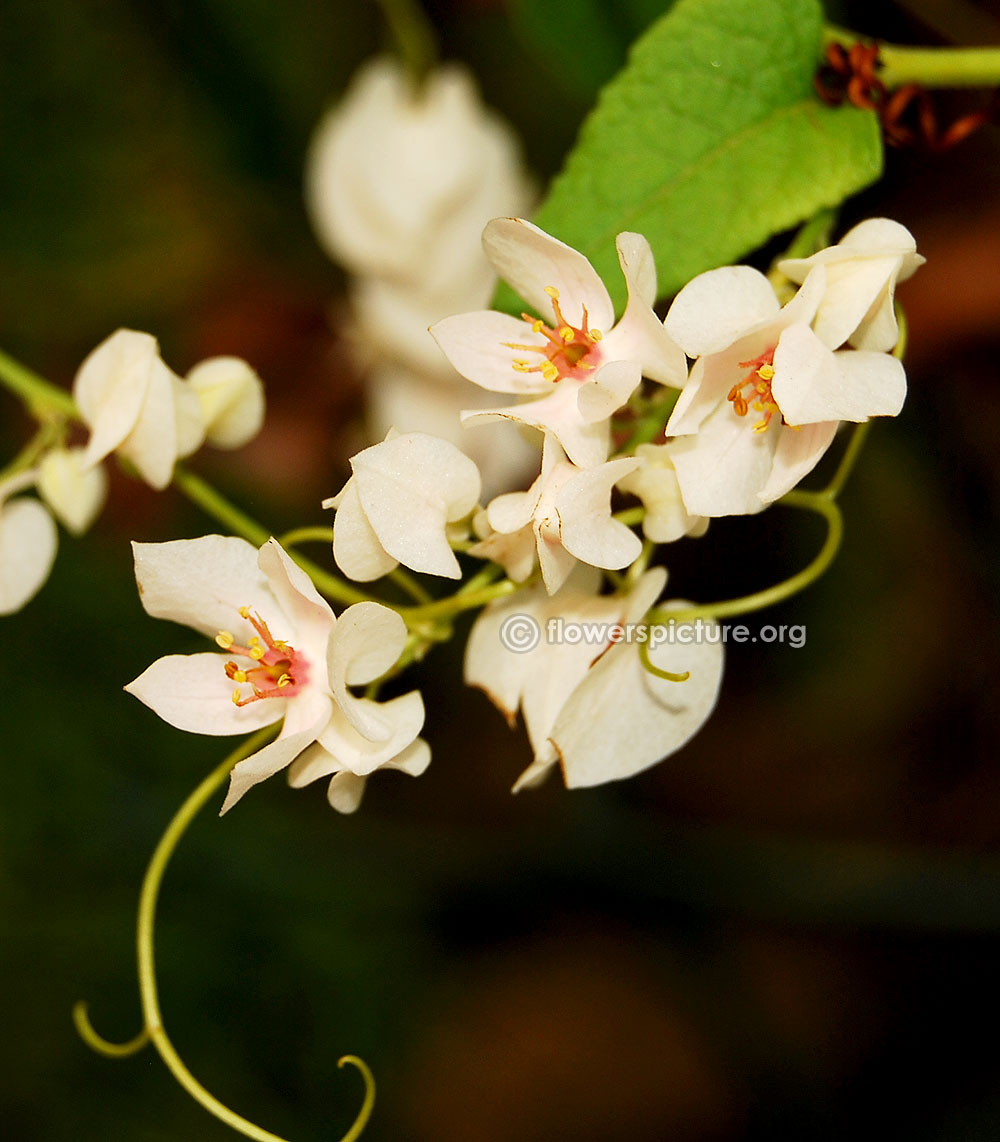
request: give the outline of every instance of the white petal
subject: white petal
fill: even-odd
[[[87,530],[103,506],[107,492],[107,475],[102,466],[87,467],[84,460],[84,448],[53,448],[42,460],[39,466],[37,483],[38,491],[46,503],[68,530],[75,535],[81,535]]]
[[[247,606],[265,616],[269,624],[280,611],[264,576],[258,566],[258,551],[242,538],[211,535],[191,540],[179,540],[162,543],[133,543],[136,579],[143,607],[151,616],[168,619],[188,626],[212,638],[221,630],[232,630],[241,607]],[[272,628],[277,637],[290,637],[292,631]]]
[[[613,306],[603,282],[586,257],[523,219],[498,218],[488,223],[483,233],[483,246],[488,257],[500,276],[551,325],[554,317],[551,298],[546,292],[547,287],[558,289],[561,310],[568,321],[577,325],[586,307],[590,327],[609,330],[614,320]]]
[[[383,703],[377,703],[367,699],[351,699],[350,707],[336,711],[319,736],[319,742],[336,760],[339,767],[363,776],[392,762],[415,741],[423,725],[424,709],[421,695],[416,691],[412,691]],[[371,723],[378,728],[378,737],[370,737],[356,728],[352,720],[353,716],[366,724]]]
[[[117,451],[134,465],[143,479],[158,491],[164,489],[171,481],[174,464],[179,454],[177,424],[177,397],[174,386],[181,380],[157,357],[150,363],[148,385],[139,415],[130,433],[118,446]]]
[[[608,462],[598,467],[575,472],[557,492],[556,505],[560,522],[560,534],[563,546],[576,557],[594,566],[610,569],[617,569],[630,565],[642,551],[642,542],[631,529],[611,517],[610,493],[617,480],[638,468],[640,462],[633,456]]]
[[[759,494],[761,501],[768,504],[781,497],[811,471],[833,441],[839,421],[830,421],[805,425],[797,429],[786,426],[778,427],[779,438],[771,474]]]
[[[547,391],[552,384],[543,378],[540,371],[522,371],[514,367],[515,361],[526,361],[530,365],[539,365],[546,360],[544,349],[549,343],[541,333],[535,333],[528,322],[494,311],[481,311],[448,317],[430,327],[430,331],[450,363],[465,378],[490,391],[506,393],[529,394]],[[515,348],[511,346],[537,346],[537,351],[530,348]]]
[[[636,448],[636,456],[640,462],[640,468],[622,478],[618,483],[619,489],[639,497],[647,511],[643,521],[643,531],[646,537],[657,543],[667,543],[696,532],[703,521],[702,517],[691,516],[685,508],[672,458],[673,444],[665,445],[641,444]]]
[[[575,380],[557,382],[548,396],[521,404],[488,410],[468,410],[461,413],[462,423],[467,426],[485,423],[497,419],[507,419],[536,428],[555,437],[571,460],[580,467],[591,467],[606,460],[610,443],[610,434],[607,420],[588,424],[580,414],[577,401],[579,389]]]
[[[258,565],[282,611],[292,624],[295,648],[305,653],[313,668],[325,658],[329,638],[334,626],[334,615],[328,603],[319,594],[309,576],[296,565],[273,537],[258,552]]]
[[[226,656],[218,653],[202,653],[193,655],[173,655],[160,658],[124,688],[169,724],[184,731],[215,736],[249,733],[280,720],[284,717],[288,703],[285,699],[268,698],[237,707],[232,700],[234,684],[225,674]]]
[[[351,462],[361,504],[372,528],[386,552],[412,570],[460,579],[462,573],[446,537],[445,524],[461,519],[476,506],[481,486],[480,476],[473,462],[449,442],[419,433],[407,433],[373,446],[356,455]]]
[[[896,415],[902,406],[906,390],[905,372],[900,361],[886,354],[857,351],[831,352],[807,326],[794,326],[784,332],[775,352],[775,376],[772,383],[772,392],[787,422],[793,425],[834,420],[863,421],[874,415]]]
[[[630,360],[613,360],[600,367],[591,380],[585,381],[580,387],[578,395],[578,409],[584,421],[591,423],[605,420],[626,403],[642,379],[642,370],[637,362]]]
[[[201,446],[205,439],[205,427],[201,402],[197,393],[187,382],[174,375],[171,379],[171,390],[173,395],[176,439],[175,448],[175,459],[182,459],[192,454]]]
[[[718,641],[687,645],[665,645],[650,649],[650,658],[655,666],[677,673],[690,671],[690,677],[682,683],[657,678],[643,668],[637,645],[615,645],[594,665],[566,703],[550,734],[559,752],[567,786],[571,788],[590,786],[635,775],[679,749],[701,728],[714,707],[722,675],[723,659],[721,633],[715,624],[704,624],[703,629],[712,631]]]
[[[759,496],[770,475],[777,441],[775,431],[754,432],[752,416],[738,417],[727,401],[718,407],[704,422],[696,435],[679,437],[671,442],[671,453],[685,506],[690,514],[710,517],[755,513],[763,508]]]
[[[265,780],[289,765],[304,749],[314,741],[316,735],[314,730],[307,730],[297,734],[281,737],[237,764],[230,773],[230,785],[219,815],[227,813],[251,787]]]
[[[58,542],[58,533],[52,517],[42,504],[31,498],[20,498],[3,503],[0,498],[0,615],[11,614],[21,609],[37,592],[47,579],[54,561]]]
[[[395,664],[403,650],[407,639],[406,624],[398,613],[376,602],[361,602],[348,607],[340,616],[330,641],[329,656],[331,679],[345,685],[364,685],[378,678]]]
[[[74,380],[73,395],[84,421],[92,430],[86,451],[87,464],[93,464],[104,458],[120,445],[134,428],[145,400],[153,369],[160,356],[156,340],[148,334],[120,328],[91,352],[81,365]]]
[[[337,506],[333,537],[333,553],[335,561],[343,574],[356,581],[365,582],[380,578],[398,567],[398,560],[389,555],[382,546],[363,508],[358,491],[356,478],[352,477],[338,496],[324,502],[322,506]]]
[[[214,446],[223,449],[234,449],[242,447],[257,435],[263,425],[265,404],[263,385],[257,373],[242,359],[229,356],[208,358],[195,366],[187,375],[187,382],[198,397],[206,438]]]
[[[362,799],[367,777],[358,776],[348,771],[342,771],[332,778],[328,787],[327,798],[331,807],[343,814],[349,814],[355,812],[360,805]]]
[[[768,279],[750,266],[728,266],[702,273],[682,288],[669,309],[664,324],[669,336],[692,358],[715,352],[727,346],[754,326],[773,317],[779,312],[780,304]]]

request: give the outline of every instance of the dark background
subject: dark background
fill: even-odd
[[[339,1138],[359,1105],[359,1078],[334,1066],[341,1053],[362,1054],[380,1081],[370,1139],[733,1140],[906,1138],[910,1142],[967,1142],[1000,1138],[1000,1066],[995,1048],[1000,907],[996,504],[1000,495],[1000,131],[991,126],[946,156],[890,152],[886,180],[847,207],[843,224],[883,212],[909,225],[929,263],[899,293],[911,319],[910,396],[900,419],[877,427],[845,494],[846,542],[830,575],[761,621],[807,624],[807,646],[733,647],[717,713],[685,751],[630,783],[569,794],[557,783],[510,798],[529,751],[481,695],[461,690],[460,645],[435,654],[412,679],[424,691],[434,762],[420,781],[379,774],[354,818],[332,814],[319,787],[292,793],[279,778],[257,789],[220,823],[209,807],[188,832],[166,877],[158,927],[158,961],[165,1025],[195,1074],[228,1105],[288,1139]],[[268,382],[269,427],[236,457],[199,455],[195,465],[276,530],[323,519],[318,502],[338,489],[359,438],[357,382],[340,343],[342,274],[317,251],[301,203],[301,167],[310,129],[357,65],[385,42],[374,4],[249,0],[6,0],[0,29],[0,346],[66,387],[84,355],[119,324],[153,331],[178,372],[212,352],[244,355]],[[178,804],[223,755],[228,743],[177,734],[120,690],[156,656],[195,648],[191,634],[145,618],[135,592],[126,542],[198,535],[215,527],[171,492],[158,495],[115,473],[110,507],[82,542],[65,537],[51,582],[23,614],[3,620],[0,888],[3,1043],[0,1118],[6,1138],[52,1140],[231,1138],[175,1085],[152,1050],[118,1063],[90,1054],[70,1025],[72,1002],[88,998],[98,1031],[125,1040],[139,1028],[132,945],[136,895],[147,858]],[[513,120],[542,179],[556,171],[588,103],[587,42],[568,15],[563,39],[582,60],[572,75],[553,52],[526,49],[500,4],[433,4],[444,53],[472,64],[491,104]],[[676,593],[707,600],[762,587],[803,566],[822,539],[818,525],[780,508],[752,520],[721,522],[669,554]],[[1000,44],[1000,16],[986,3],[911,3],[908,8],[864,6],[863,30],[901,40]],[[30,428],[14,399],[0,396],[0,457],[10,458]]]

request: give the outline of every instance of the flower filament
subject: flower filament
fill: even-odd
[[[603,336],[601,330],[588,327],[588,309],[583,305],[581,326],[574,326],[565,319],[560,306],[558,289],[548,285],[545,290],[551,299],[557,327],[552,328],[540,319],[523,312],[521,316],[531,327],[533,333],[544,335],[546,343],[542,345],[503,343],[508,348],[544,355],[545,361],[533,364],[530,359],[515,358],[512,363],[513,370],[524,373],[540,372],[545,380],[555,383],[566,377],[580,377],[583,371],[596,368],[598,360],[586,360]]]
[[[753,425],[753,432],[762,433],[767,430],[775,413],[780,414],[781,410],[774,400],[771,389],[771,383],[775,374],[773,362],[775,348],[773,347],[757,358],[739,363],[740,369],[747,368],[751,371],[730,389],[726,400],[732,403],[734,411],[738,416],[745,416],[751,407],[757,412],[763,414],[761,419]]]
[[[236,644],[234,635],[228,631],[220,631],[214,640],[221,648],[250,661],[251,665],[244,667],[232,660],[227,661],[224,668],[227,677],[240,685],[233,691],[232,700],[236,706],[241,707],[261,699],[279,697],[291,697],[307,681],[308,667],[302,655],[286,642],[274,639],[265,621],[245,606],[239,609],[240,616],[249,622],[257,632],[246,647]],[[240,686],[250,684],[253,693],[245,697]]]

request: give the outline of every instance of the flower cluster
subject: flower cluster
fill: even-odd
[[[258,433],[265,417],[262,381],[246,362],[234,357],[215,357],[199,363],[182,380],[163,362],[156,339],[145,333],[120,328],[91,352],[77,371],[72,393],[78,415],[89,432],[86,444],[69,446],[61,439],[45,448],[34,464],[0,484],[0,614],[13,613],[30,600],[46,581],[55,557],[58,535],[52,515],[73,535],[83,535],[101,511],[107,494],[107,477],[101,464],[113,451],[153,488],[161,490],[169,485],[176,462],[194,453],[205,441],[220,449],[240,448]],[[33,487],[42,500],[10,496]]]
[[[468,605],[482,606],[466,647],[465,681],[484,690],[511,723],[522,714],[535,757],[513,788],[533,787],[559,765],[568,787],[588,786],[637,774],[678,749],[699,729],[714,708],[723,672],[722,640],[713,636],[644,645],[639,640],[511,645],[503,633],[512,619],[545,630],[552,620],[630,630],[648,621],[690,623],[692,603],[663,599],[667,569],[650,563],[656,546],[703,533],[712,517],[759,512],[789,491],[820,459],[842,422],[898,413],[906,393],[903,366],[889,351],[895,346],[894,288],[920,264],[911,235],[896,223],[876,218],[852,229],[838,246],[777,264],[793,295],[783,306],[770,278],[745,265],[701,273],[680,291],[662,320],[655,314],[656,277],[650,245],[638,234],[619,234],[616,246],[629,300],[617,322],[606,287],[585,257],[525,220],[503,217],[487,224],[482,243],[493,266],[533,308],[519,317],[487,310],[446,317],[431,330],[453,368],[483,389],[520,398],[511,404],[462,412],[465,424],[513,422],[542,434],[537,476],[526,490],[506,490],[480,504],[483,482],[476,464],[451,442],[423,432],[395,432],[352,457],[350,480],[323,506],[336,509],[331,553],[343,576],[363,585],[406,570],[458,581],[464,573],[455,552],[488,565],[452,597],[435,601],[407,576],[397,581],[414,594],[415,603],[353,602],[338,618],[307,576],[273,539],[257,553],[245,540],[219,537],[136,547],[136,570],[145,609],[213,636],[223,652],[161,659],[127,688],[180,729],[228,735],[281,723],[276,740],[234,768],[224,812],[252,785],[286,767],[293,786],[330,776],[330,803],[343,812],[357,807],[365,778],[379,767],[419,774],[429,761],[418,692],[376,702],[379,685],[449,632],[448,620]],[[615,514],[615,498],[634,497],[642,507]],[[116,441],[129,440],[116,420]]]

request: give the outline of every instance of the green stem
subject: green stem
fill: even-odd
[[[47,451],[60,442],[64,434],[64,424],[59,420],[48,419],[42,423],[32,438],[21,451],[0,473],[0,484],[19,473],[32,469]]]
[[[127,1044],[117,1045],[102,1039],[91,1027],[84,1005],[78,1004],[74,1011],[74,1020],[87,1042],[105,1054],[122,1056],[133,1053],[150,1040],[175,1079],[202,1107],[233,1129],[256,1142],[286,1142],[281,1137],[263,1129],[228,1108],[203,1087],[187,1068],[164,1030],[155,973],[155,912],[161,883],[167,866],[181,838],[199,811],[222,784],[235,764],[257,751],[273,737],[276,728],[272,726],[260,731],[245,741],[196,787],[172,819],[155,850],[144,878],[139,901],[137,929],[137,949],[139,984],[144,1023],[143,1032]],[[361,1110],[342,1142],[355,1142],[366,1124],[374,1102],[374,1080],[368,1067],[356,1056],[344,1056],[338,1063],[339,1067],[348,1061],[362,1072],[366,1090]]]
[[[20,397],[27,405],[32,414],[41,419],[53,417],[79,419],[79,412],[71,394],[55,386],[4,352],[0,350],[0,383]]]
[[[472,592],[460,592],[449,598],[438,600],[428,604],[405,608],[397,608],[408,625],[413,626],[441,618],[448,618],[466,610],[477,609],[496,599],[512,594],[521,587],[506,578],[500,582],[492,584]]]
[[[697,605],[679,610],[656,608],[649,613],[649,621],[665,623],[674,622],[685,623],[700,618],[723,619],[767,608],[800,592],[810,585],[826,571],[839,549],[843,532],[843,519],[839,507],[828,491],[810,492],[792,490],[779,501],[781,505],[813,511],[823,516],[827,525],[827,536],[819,552],[806,568],[785,580],[766,589],[738,598],[716,603]]]
[[[437,47],[432,26],[418,0],[378,0],[398,54],[415,88],[419,88],[437,62]]]
[[[400,565],[388,574],[387,578],[394,583],[415,602],[422,605],[433,602],[433,596],[412,576]]]
[[[272,537],[270,532],[230,502],[200,477],[177,464],[174,470],[173,483],[179,491],[226,527],[258,547],[262,546]],[[371,595],[351,586],[294,551],[291,556],[299,567],[310,576],[318,590],[334,601],[348,605],[358,602],[371,600]]]
[[[879,75],[887,88],[894,89],[908,83],[916,83],[928,88],[991,87],[1000,85],[1000,47],[952,48],[939,48],[909,47],[872,40],[855,32],[828,24],[824,29],[823,44],[834,42],[846,44],[859,40],[879,43],[881,68]]]
[[[278,537],[278,541],[286,550],[293,546],[311,542],[322,543],[332,546],[333,530],[331,526],[304,526],[289,531]]]

